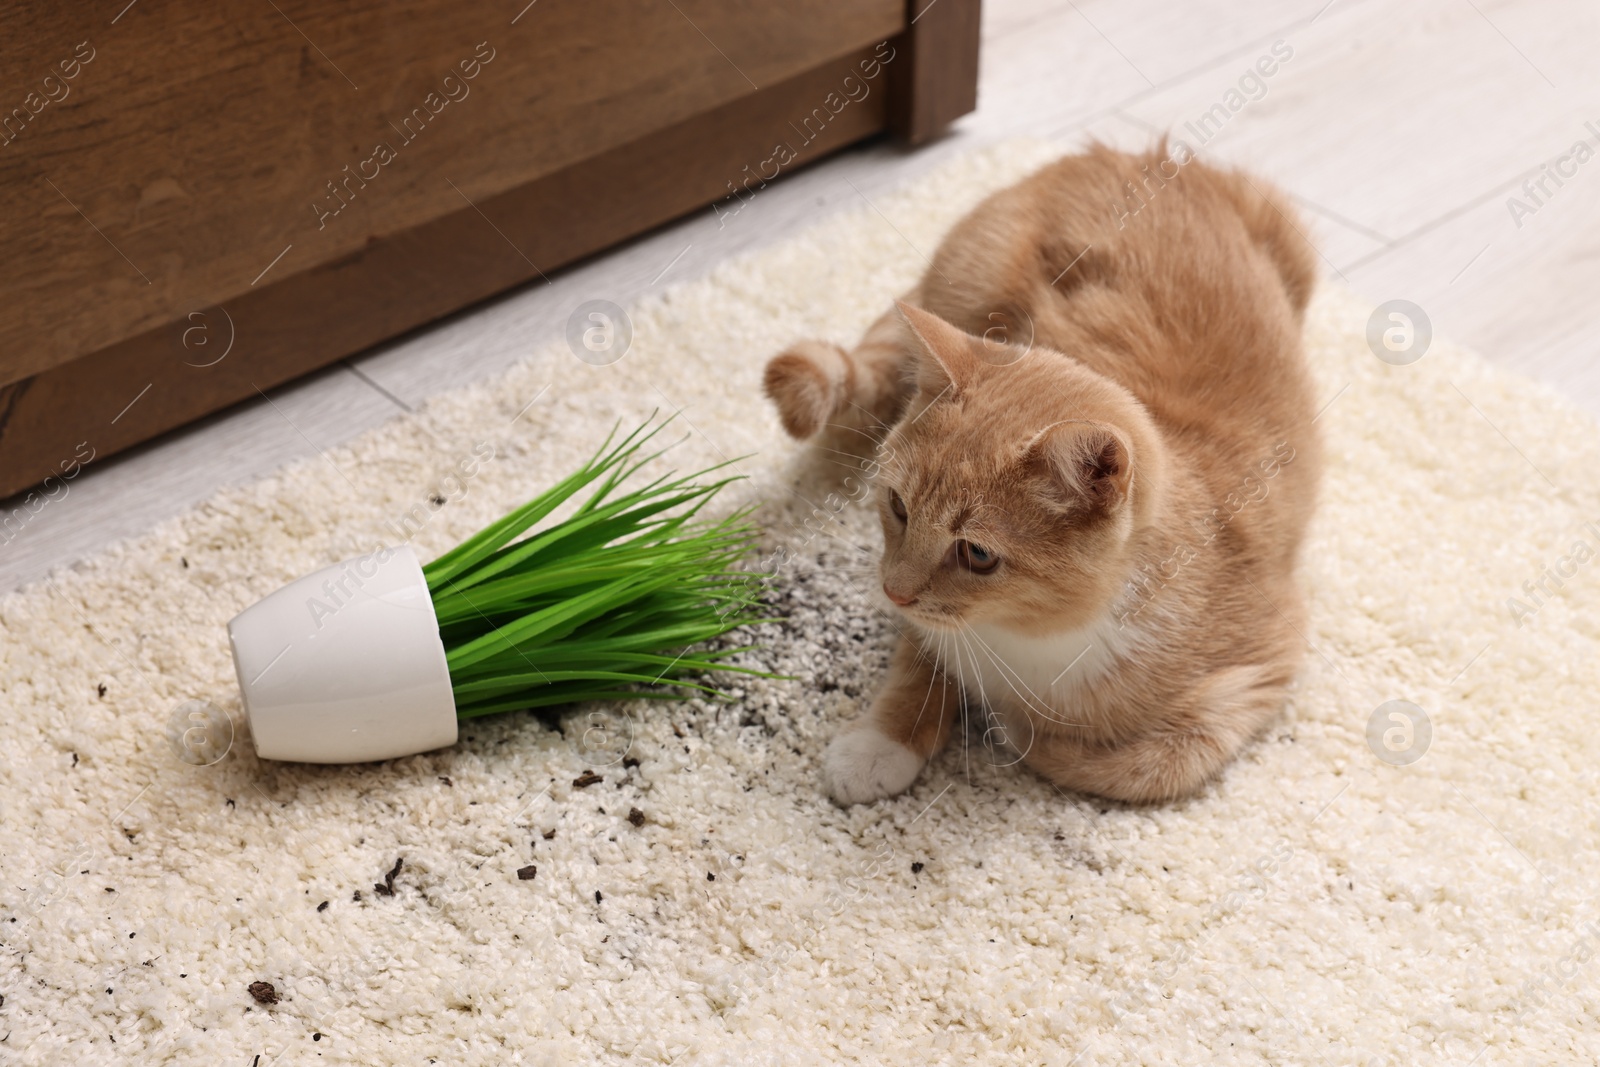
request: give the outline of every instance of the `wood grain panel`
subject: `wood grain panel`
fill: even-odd
[[[0,138],[1,246],[0,383],[12,382],[208,307],[361,253],[368,244],[546,175],[768,87],[899,31],[905,20],[903,0],[794,0],[779,6],[727,0],[537,0],[512,24],[515,6],[421,1],[327,5],[301,0],[218,5],[189,2],[132,5],[114,23],[77,5],[30,2],[12,6],[0,42],[0,68],[21,75],[4,107],[21,110]],[[66,79],[62,62],[77,63],[76,77]],[[392,159],[378,162],[377,146],[388,145]]]
[[[890,94],[877,90],[838,111],[822,127],[805,119],[845,82],[876,66],[880,88],[898,55],[891,46],[862,48],[810,71],[505,192],[467,201],[436,178],[460,207],[387,237],[374,237],[343,256],[202,309],[86,357],[0,388],[0,497],[32,484],[56,470],[86,439],[97,455],[106,455],[524,281],[709,202],[772,156],[780,141],[796,150],[790,166],[799,166],[886,126]]]

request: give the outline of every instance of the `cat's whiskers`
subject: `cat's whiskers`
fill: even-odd
[[[845,423],[835,422],[828,422],[824,424],[824,429],[836,429],[858,434],[864,437],[876,447],[880,439],[868,431]]]
[[[864,474],[868,466],[876,466],[880,468],[885,468],[889,465],[877,457],[882,447],[875,447],[870,454],[833,447],[825,444],[820,439],[812,441],[811,447],[817,451],[828,452],[852,460]],[[890,462],[895,461],[896,457],[890,456]],[[850,427],[839,427],[845,429]]]
[[[852,463],[848,463],[828,457],[822,457],[828,463],[840,467],[853,474],[865,476],[865,473],[860,466],[859,461]],[[830,449],[829,451],[836,451],[838,455],[849,457],[850,453]]]
[[[928,688],[921,706],[911,728],[911,733],[914,737],[917,728],[920,724],[927,709],[935,684],[943,686],[944,682],[937,668],[937,658],[935,655],[935,669],[929,672],[930,676]],[[919,659],[927,656],[927,650],[918,645],[917,650]],[[940,714],[943,713],[941,700]]]
[[[881,419],[866,408],[862,407],[858,402],[853,399],[849,401],[850,406],[863,414],[877,427],[883,430],[885,435],[890,431],[891,427]]]
[[[1030,726],[1030,739],[1024,748],[1011,743],[1009,721],[1000,715],[989,702],[983,688],[981,669],[974,654],[974,672],[978,677],[980,696],[980,710],[984,717],[985,730],[980,741],[987,751],[998,751],[998,746],[989,744],[990,731],[997,726],[1000,734],[1000,745],[1008,746],[1017,754],[1017,758],[1005,764],[992,764],[996,766],[1013,766],[1023,761],[1031,749],[1037,732],[1033,728],[1032,720],[1025,716],[1024,720]],[[963,623],[961,631],[955,631],[972,655],[972,647],[967,637],[977,640],[981,643],[981,637]],[[964,743],[970,747],[970,732],[964,732]]]
[[[865,558],[857,557],[846,561],[842,568],[844,579],[854,587],[863,600],[877,607],[882,607],[872,595],[871,590],[878,586],[877,567],[875,562],[869,563]]]
[[[954,639],[959,642],[973,660],[975,680],[977,685],[979,710],[986,710],[992,707],[986,693],[981,670],[977,669],[977,660],[967,639],[967,635],[960,629],[949,631]],[[963,701],[963,732],[964,758],[966,762],[969,782],[971,781],[971,727],[967,716],[968,702]]]
[[[826,452],[849,459],[854,460],[858,465],[864,462],[864,458],[857,453],[853,453],[846,450],[834,448],[830,447],[819,442],[813,442],[811,447],[817,451]]]
[[[1066,726],[1085,727],[1089,724],[1069,722],[1056,716],[1054,708],[1034,691],[1024,678],[1001,657],[991,647],[969,624],[962,622],[961,627],[981,648],[1000,671],[1003,679],[1031,711],[1035,711],[1050,722]],[[1027,692],[1026,696],[1016,688],[1019,683]]]
[[[805,529],[830,537],[848,546],[860,555],[873,556],[872,550],[864,546],[857,544],[841,534],[827,528],[825,523],[821,528],[804,525]],[[797,491],[791,488],[791,493],[812,508],[812,514],[825,513],[823,509],[818,506]],[[829,516],[830,521],[834,516]]]

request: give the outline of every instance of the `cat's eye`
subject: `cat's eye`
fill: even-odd
[[[968,569],[977,573],[987,573],[993,571],[999,562],[999,556],[983,547],[966,540],[959,540],[957,544],[957,554],[962,564]]]
[[[909,514],[903,500],[896,491],[891,490],[889,494],[889,504],[891,512],[900,520],[904,522]]]

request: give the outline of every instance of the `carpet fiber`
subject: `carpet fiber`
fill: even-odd
[[[1196,800],[1141,810],[1065,795],[1014,767],[969,730],[899,799],[840,811],[820,792],[819,757],[833,730],[862,711],[883,671],[893,631],[863,596],[878,537],[869,509],[826,497],[842,471],[786,442],[757,388],[763,359],[802,335],[849,341],[917,276],[942,233],[976,199],[1044,162],[1049,149],[1026,143],[959,159],[911,187],[633,309],[633,347],[618,363],[595,367],[557,345],[495,382],[453,393],[319,458],[238,490],[0,603],[0,995],[0,1061],[19,1063],[694,1063],[1559,1063],[1600,1058],[1597,907],[1600,735],[1595,722],[1600,624],[1600,433],[1550,394],[1436,338],[1420,363],[1389,366],[1366,343],[1370,304],[1326,288],[1311,308],[1307,346],[1324,400],[1329,469],[1303,572],[1312,608],[1304,671],[1286,716]],[[388,539],[407,512],[429,516],[413,542],[427,559],[575,466],[611,424],[683,407],[678,468],[746,453],[749,479],[722,503],[763,499],[768,548],[788,547],[755,662],[798,680],[744,682],[732,702],[585,708],[548,722],[524,713],[469,724],[455,749],[373,766],[331,768],[258,762],[244,733],[223,624],[240,609],[294,577]],[[183,763],[172,744],[191,700],[209,700],[239,723],[231,747],[217,720],[213,765]],[[496,457],[460,475],[482,441]]]

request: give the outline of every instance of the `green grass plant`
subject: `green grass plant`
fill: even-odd
[[[626,483],[661,453],[644,450],[665,424],[646,423],[618,441],[615,430],[581,469],[423,567],[446,650],[458,717],[465,719],[506,711],[611,699],[670,699],[718,691],[705,677],[721,671],[771,676],[727,662],[751,646],[707,649],[706,642],[762,619],[757,576],[737,566],[753,549],[756,534],[745,509],[720,520],[701,520],[699,513],[735,476],[725,475],[726,463],[680,478],[670,473],[630,489]],[[540,523],[584,492],[588,497],[564,518],[538,529]]]

